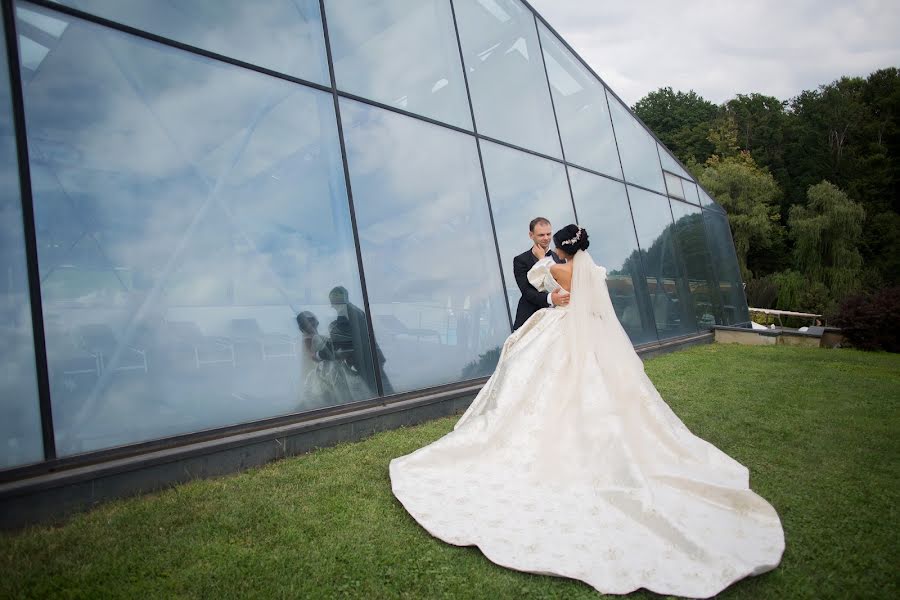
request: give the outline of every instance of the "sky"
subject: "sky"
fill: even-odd
[[[900,67],[900,0],[528,0],[531,4],[629,106],[648,93],[668,85],[678,92],[692,90],[718,105],[740,93],[761,93],[785,100],[846,75],[865,77],[874,70],[891,66]]]

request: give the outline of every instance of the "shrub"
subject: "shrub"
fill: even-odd
[[[854,347],[865,350],[885,350],[891,352],[900,352],[900,286],[880,290],[873,294],[860,294],[849,297],[842,303],[833,323],[841,328],[845,337]]]
[[[778,295],[778,287],[773,275],[767,275],[763,277],[751,279],[747,284],[746,291],[748,303],[751,307],[771,309],[775,307]]]

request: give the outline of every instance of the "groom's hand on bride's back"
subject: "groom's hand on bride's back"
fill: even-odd
[[[551,293],[551,300],[554,306],[566,306],[569,302],[570,297],[568,292],[562,289],[560,289]]]

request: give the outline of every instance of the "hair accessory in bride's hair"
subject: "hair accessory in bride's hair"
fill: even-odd
[[[572,238],[561,242],[561,245],[572,245],[576,243],[580,240],[582,233],[583,229],[579,227],[576,235]]]

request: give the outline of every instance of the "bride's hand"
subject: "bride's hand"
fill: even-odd
[[[569,294],[570,293],[565,290],[561,288],[551,293],[551,300],[555,306],[564,306],[568,304],[570,299]]]

